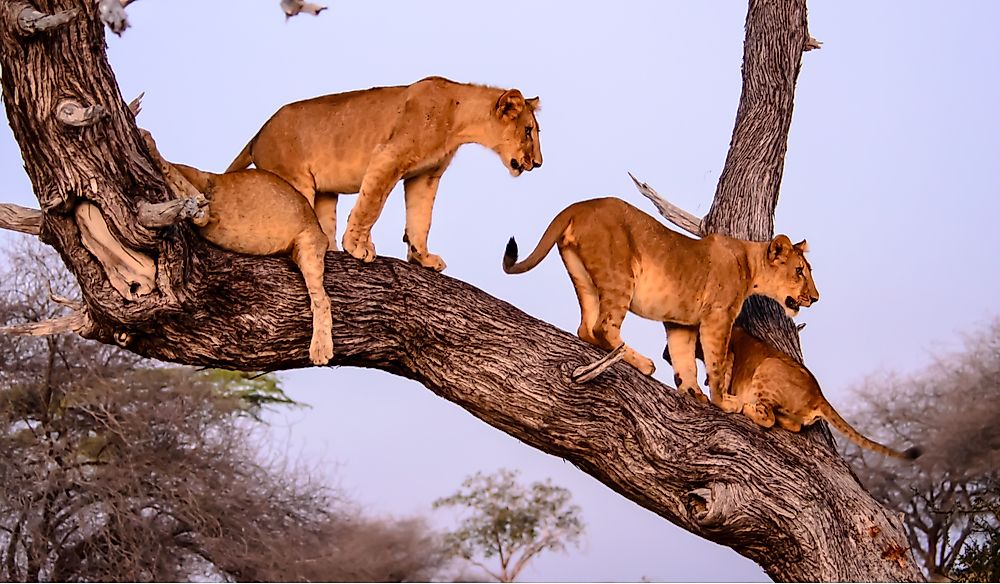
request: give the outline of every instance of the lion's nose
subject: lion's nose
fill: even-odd
[[[540,160],[536,161],[532,161],[533,164],[533,168],[538,168],[542,166],[542,161]]]
[[[818,302],[819,298],[818,296],[810,296],[810,299],[811,303],[815,303]]]

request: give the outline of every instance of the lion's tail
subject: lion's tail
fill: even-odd
[[[259,135],[259,131],[245,146],[229,166],[225,172],[233,172],[247,168],[253,162],[252,153],[252,148]]]
[[[889,448],[866,437],[853,428],[849,423],[845,421],[829,402],[823,399],[818,409],[823,417],[853,442],[860,446],[888,456],[902,459],[911,460],[918,458],[922,453],[921,449],[917,447],[912,447],[902,452]]]
[[[530,270],[542,261],[563,234],[571,221],[571,211],[568,207],[554,218],[529,256],[521,262],[517,262],[518,248],[514,237],[511,237],[506,247],[502,263],[504,272],[508,274],[519,274]]]

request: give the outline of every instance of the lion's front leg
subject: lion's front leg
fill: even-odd
[[[406,229],[403,240],[408,244],[407,261],[438,271],[445,269],[446,265],[441,257],[428,251],[427,240],[432,218],[432,209],[440,179],[440,172],[408,178],[404,182],[406,209]]]
[[[729,347],[734,315],[712,315],[701,322],[700,329],[700,338],[709,385],[713,403],[721,406],[724,397],[729,391],[732,361],[729,357],[730,353]]]
[[[382,146],[377,148],[366,173],[356,202],[349,216],[343,242],[343,249],[354,257],[367,262],[373,261],[376,256],[375,248],[371,240],[371,229],[381,213],[388,195],[402,174],[399,166],[401,155],[390,147]]]

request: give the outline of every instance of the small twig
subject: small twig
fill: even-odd
[[[23,207],[15,204],[0,204],[0,228],[38,236],[40,232],[43,215],[40,210]]]
[[[623,358],[625,353],[625,344],[623,343],[616,349],[600,359],[587,365],[581,366],[575,369],[572,375],[572,379],[577,383],[585,383],[591,381]]]
[[[662,197],[653,189],[648,184],[641,182],[633,175],[629,173],[639,192],[652,201],[663,217],[675,225],[693,235],[700,237],[703,235],[703,224],[702,220],[669,202]]]
[[[134,117],[138,117],[138,116],[141,111],[141,102],[144,97],[144,92],[142,92],[137,96],[133,100],[129,102],[128,107],[132,113]]]
[[[12,12],[16,10],[18,28],[21,33],[28,36],[54,29],[67,24],[79,14],[79,10],[75,8],[53,14],[42,13],[27,3],[19,3],[12,8]]]
[[[106,113],[105,108],[98,104],[85,107],[79,103],[73,100],[64,100],[58,104],[56,109],[57,119],[66,124],[71,126],[80,127],[92,125],[102,118]]]
[[[804,47],[803,52],[822,48],[822,42],[818,40],[811,36],[809,36]]]
[[[307,13],[315,16],[328,7],[322,5],[306,2],[303,0],[281,0],[280,5],[286,16],[286,20],[301,13]]]

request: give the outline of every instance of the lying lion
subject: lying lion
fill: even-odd
[[[289,255],[302,274],[310,297],[313,317],[313,329],[309,352],[311,363],[325,365],[333,356],[331,305],[323,284],[325,254],[327,250],[327,240],[312,209],[303,197],[285,181],[269,172],[254,169],[220,175],[205,172],[189,166],[167,162],[159,153],[149,132],[141,130],[148,148],[171,184],[176,185],[179,181],[174,173],[178,173],[208,200],[208,221],[197,223],[199,232],[207,240],[227,250],[252,255]]]
[[[582,340],[608,350],[623,346],[619,329],[628,310],[643,317],[667,323],[669,345],[678,389],[705,400],[696,380],[695,343],[700,333],[704,346],[712,398],[718,403],[729,379],[726,358],[732,326],[746,298],[753,293],[767,296],[781,303],[790,317],[818,300],[819,295],[804,256],[805,242],[793,245],[785,235],[779,235],[770,242],[750,242],[713,234],[696,240],[670,230],[649,215],[614,197],[574,203],[556,216],[533,251],[525,260],[517,264],[517,247],[514,237],[509,241],[503,261],[504,271],[510,274],[524,273],[539,263],[556,244],[577,293],[582,315],[578,334]],[[654,372],[653,362],[625,345],[623,358],[648,376]]]
[[[825,419],[856,444],[888,456],[905,459],[916,459],[922,452],[916,447],[900,452],[878,443],[862,435],[843,419],[824,396],[816,379],[808,369],[781,351],[754,337],[737,324],[733,327],[728,358],[732,369],[731,389],[723,397],[720,405],[726,412],[741,412],[766,429],[777,425],[792,432],[796,432],[820,419]],[[671,352],[668,347],[664,351],[663,357],[669,362]]]
[[[272,116],[230,165],[227,172],[244,169],[252,163],[285,179],[313,205],[325,233],[329,236],[329,248],[336,251],[336,207],[339,194],[361,193],[350,214],[343,242],[345,250],[358,259],[374,261],[376,251],[369,235],[390,191],[399,180],[404,180],[406,211],[404,242],[408,243],[407,260],[440,271],[447,266],[440,257],[427,251],[427,238],[431,222],[431,212],[439,182],[460,145],[476,142],[496,152],[514,177],[543,165],[536,118],[538,98],[525,99],[520,91],[459,83],[433,76],[408,86],[382,87],[314,98],[286,105]]]

